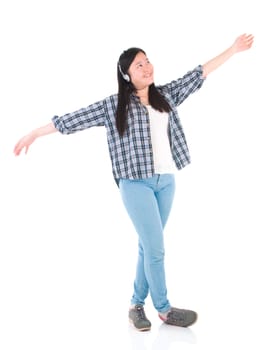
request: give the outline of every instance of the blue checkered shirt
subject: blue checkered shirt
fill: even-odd
[[[116,180],[121,178],[134,179],[138,179],[150,177],[154,175],[153,153],[151,139],[148,112],[147,108],[143,105],[135,94],[132,93],[128,113],[128,127],[123,137],[120,137],[116,127],[117,93],[97,102],[92,104],[87,107],[60,117],[54,116],[52,120],[56,129],[64,134],[69,134],[95,126],[105,126],[107,133],[107,140],[112,166],[113,175]],[[202,86],[204,79],[202,76],[202,66],[200,65],[194,69],[185,74],[183,77],[161,86],[156,86],[168,102],[172,109],[169,113],[169,128],[168,128],[171,151],[177,169],[181,169],[190,163],[190,155],[181,123],[178,115],[177,108],[188,96],[197,90]]]

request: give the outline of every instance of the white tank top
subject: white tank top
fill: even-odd
[[[168,132],[168,113],[164,112],[160,112],[154,109],[149,105],[145,107],[147,107],[149,114],[151,137],[153,152],[154,166],[156,174],[173,173],[175,172],[176,168],[171,152],[169,139]]]

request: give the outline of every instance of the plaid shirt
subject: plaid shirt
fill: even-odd
[[[95,126],[105,126],[107,133],[107,140],[112,166],[113,175],[116,180],[120,178],[137,179],[150,177],[154,175],[153,153],[151,139],[148,112],[147,108],[143,105],[135,94],[132,94],[128,112],[128,127],[123,137],[120,137],[116,128],[116,121],[117,93],[98,102],[94,103],[87,107],[74,112],[66,114],[62,117],[54,116],[52,120],[56,129],[64,134],[69,134]],[[198,66],[186,74],[182,77],[167,84],[156,87],[165,98],[171,106],[172,110],[169,114],[169,126],[168,130],[171,150],[177,169],[181,169],[190,163],[190,156],[182,126],[178,115],[177,108],[189,95],[197,90],[202,86],[204,79],[202,76],[202,66]]]

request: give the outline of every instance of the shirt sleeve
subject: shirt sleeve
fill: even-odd
[[[55,115],[52,119],[52,121],[56,129],[63,134],[70,134],[79,131],[95,126],[105,126],[105,107],[103,100],[92,104],[85,108],[82,108],[74,112],[66,114],[60,117]]]
[[[201,65],[198,65],[196,68],[188,72],[182,77],[167,84],[162,87],[163,91],[170,95],[175,105],[178,106],[191,94],[200,89],[205,79],[202,74],[203,73],[203,69]]]

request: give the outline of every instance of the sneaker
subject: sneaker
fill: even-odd
[[[151,323],[147,318],[145,314],[144,309],[142,305],[135,305],[134,308],[130,309],[129,312],[129,318],[130,322],[134,325],[134,327],[140,331],[147,331],[151,329]]]
[[[174,308],[172,307],[165,317],[163,315],[159,314],[160,319],[166,323],[166,324],[173,325],[181,327],[186,327],[190,326],[196,322],[197,318],[197,313],[193,311],[189,310]]]

